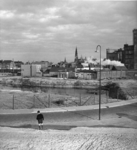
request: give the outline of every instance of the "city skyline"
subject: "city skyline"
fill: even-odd
[[[109,48],[116,49],[123,48],[124,44],[133,45],[133,29],[137,28],[137,1],[103,1],[81,0],[58,0],[60,1],[54,0],[47,1],[41,0],[25,0],[21,1],[17,0],[1,0],[0,9],[0,60],[19,60],[24,62],[31,61],[39,61],[43,60],[48,61],[55,63],[63,61],[65,57],[67,61],[70,62],[74,61],[76,46],[78,51],[78,57],[82,56],[99,58],[99,54],[95,53],[96,47],[97,45],[101,45],[102,49],[102,58],[106,58],[106,49]]]

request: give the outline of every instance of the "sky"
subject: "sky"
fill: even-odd
[[[78,57],[88,57],[99,58],[99,53],[95,53],[97,45],[101,45],[101,57],[104,58],[106,57],[106,48],[114,49],[123,48],[124,44],[133,45],[133,29],[137,28],[137,1],[103,1],[81,0],[0,0],[0,60],[11,60],[27,62],[28,61],[49,61],[55,63],[62,61],[66,58],[67,62],[71,62],[74,61],[75,52],[76,46],[78,51]]]

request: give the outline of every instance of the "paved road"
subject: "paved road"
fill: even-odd
[[[48,128],[69,129],[72,127],[79,126],[78,123],[79,122],[83,121],[86,127],[86,122],[93,122],[92,126],[96,125],[93,123],[98,121],[98,110],[83,110],[85,111],[69,112],[59,112],[53,113],[55,112],[49,113],[44,113],[44,118],[45,118],[44,122],[47,128],[50,127]],[[16,127],[33,128],[37,128],[36,115],[36,113],[29,113],[27,114],[0,114],[0,126],[12,126]],[[108,119],[112,119],[112,118],[116,119],[121,118],[127,118],[133,121],[137,122],[137,103],[135,103],[129,105],[103,109],[101,111],[101,120]],[[113,126],[113,123],[109,124],[111,126]],[[66,124],[66,126],[63,125]]]

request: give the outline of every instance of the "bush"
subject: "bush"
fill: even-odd
[[[78,81],[77,80],[74,84],[74,86],[82,86],[82,82]]]

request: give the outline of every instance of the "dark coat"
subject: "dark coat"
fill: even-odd
[[[39,120],[44,120],[44,118],[43,114],[38,114],[36,118],[39,122]]]

